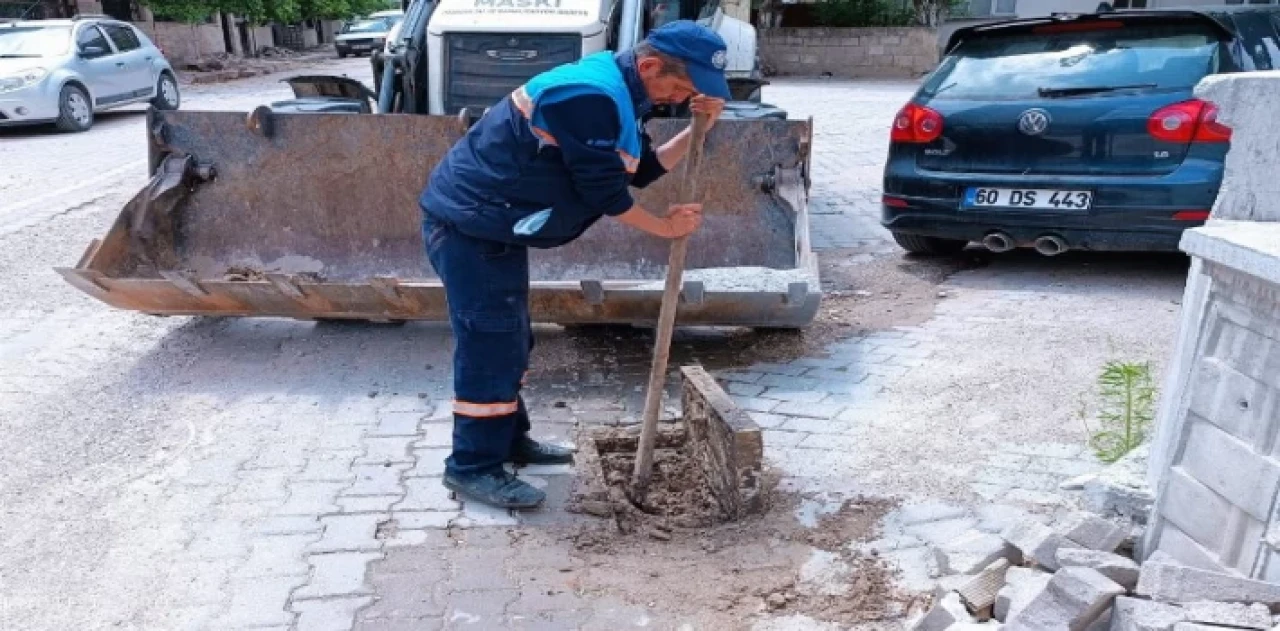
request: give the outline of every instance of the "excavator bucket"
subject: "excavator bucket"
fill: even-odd
[[[93,241],[76,266],[57,270],[70,284],[112,306],[157,315],[247,316],[388,321],[448,319],[444,292],[425,255],[418,197],[430,170],[465,131],[465,117],[368,114],[281,114],[262,106],[252,112],[151,111],[147,120],[152,180],[124,208],[105,236]],[[799,328],[812,322],[821,298],[817,264],[809,241],[807,205],[811,120],[722,120],[708,135],[698,189],[704,204],[704,226],[691,238],[677,324]],[[568,324],[653,324],[658,316],[670,243],[605,219],[568,247],[531,250],[531,314],[535,321]],[[656,211],[678,201],[679,170],[637,194],[643,206]],[[655,143],[679,133],[687,121],[667,119],[648,123]]]

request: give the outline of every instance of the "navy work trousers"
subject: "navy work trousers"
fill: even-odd
[[[520,391],[533,343],[529,312],[529,271],[527,247],[472,238],[427,215],[422,225],[429,260],[444,284],[455,345],[453,359],[454,381],[454,420],[452,452],[445,464],[448,474],[490,473],[499,470],[531,426]]]

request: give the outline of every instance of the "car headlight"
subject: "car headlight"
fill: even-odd
[[[31,68],[0,77],[0,92],[12,91],[24,88],[39,82],[49,73],[45,68]]]

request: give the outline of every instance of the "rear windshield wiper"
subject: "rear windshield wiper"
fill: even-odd
[[[1093,94],[1131,89],[1150,88],[1157,87],[1157,84],[1133,84],[1131,85],[1106,86],[1071,87],[1055,88],[1042,87],[1037,89],[1038,96],[1048,98]]]

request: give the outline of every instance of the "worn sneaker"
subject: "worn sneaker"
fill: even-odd
[[[494,473],[466,474],[444,474],[443,483],[445,487],[465,497],[500,508],[515,509],[524,509],[538,507],[545,499],[545,493],[503,469]]]
[[[511,457],[513,463],[517,465],[540,465],[571,464],[574,459],[574,451],[568,448],[546,443],[540,443],[526,436],[525,436],[519,439]]]

